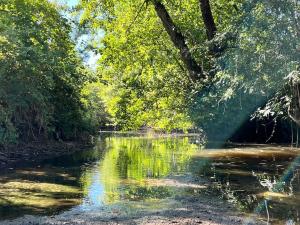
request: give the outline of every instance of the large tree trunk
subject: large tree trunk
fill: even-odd
[[[222,46],[222,43],[217,43],[214,41],[211,40],[213,40],[216,35],[217,31],[217,29],[212,13],[209,0],[199,0],[202,17],[205,26],[207,37],[207,39],[212,42],[208,45],[209,53],[214,57],[219,57],[226,48],[226,46]]]
[[[202,17],[206,30],[206,32],[208,40],[212,40],[214,38],[217,31],[217,30],[212,13],[210,5],[209,0],[199,0],[201,12],[202,13]]]
[[[201,66],[197,64],[197,63],[193,57],[188,46],[187,46],[185,38],[178,28],[176,26],[172,20],[164,5],[159,1],[157,0],[153,0],[154,7],[157,14],[161,21],[162,21],[163,25],[170,37],[170,38],[177,49],[179,49],[182,61],[183,61],[190,75],[190,77],[193,81],[202,80],[206,78],[206,77]]]

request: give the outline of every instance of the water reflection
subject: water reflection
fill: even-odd
[[[112,206],[117,206],[124,211],[134,211],[138,209],[150,210],[161,208],[165,209],[174,205],[178,197],[192,196],[194,198],[201,198],[205,196],[223,198],[232,203],[243,212],[254,212],[259,216],[266,218],[273,224],[299,224],[300,194],[300,151],[280,146],[242,146],[223,149],[202,149],[194,137],[153,138],[139,137],[106,137],[100,140],[95,149],[56,159],[45,161],[39,168],[19,169],[15,173],[0,175],[0,219],[19,216],[23,214],[45,214],[49,215],[65,210],[104,210]]]
[[[77,153],[73,155],[45,161],[42,165],[32,168],[18,169],[14,173],[2,174],[0,177],[0,219],[14,218],[26,214],[44,214],[48,215],[69,209],[77,205],[80,210],[85,210],[96,209],[103,206],[108,206],[114,204],[119,204],[125,201],[152,200],[170,197],[175,193],[169,186],[177,187],[188,184],[178,182],[174,182],[170,179],[162,184],[156,180],[166,177],[177,175],[188,171],[188,161],[191,156],[200,147],[192,143],[189,138],[156,138],[134,137],[107,137],[100,140],[94,150]]]
[[[105,138],[107,150],[102,160],[94,167],[86,171],[82,177],[84,193],[87,195],[85,203],[96,205],[100,202],[107,204],[127,199],[134,200],[138,200],[156,198],[163,198],[171,196],[170,190],[168,190],[167,185],[155,185],[154,179],[158,179],[169,176],[177,175],[188,171],[188,159],[199,149],[198,145],[190,143],[188,138],[159,138],[155,139],[143,138]]]

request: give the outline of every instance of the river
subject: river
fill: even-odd
[[[300,224],[300,150],[287,147],[271,145],[237,145],[229,147],[203,147],[197,137],[131,137],[103,136],[98,140],[96,145],[93,149],[45,161],[41,164],[0,174],[0,224],[26,215],[45,216],[59,215],[68,212],[97,212],[99,216],[118,211],[128,214],[135,214],[140,211],[153,212],[167,209],[172,207],[178,199],[187,197],[226,201],[239,212],[251,215],[273,224]]]

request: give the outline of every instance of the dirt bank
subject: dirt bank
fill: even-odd
[[[74,209],[56,216],[44,217],[26,216],[13,220],[0,222],[1,225],[118,225],[116,224],[133,225],[137,224],[146,225],[168,225],[172,224],[189,225],[194,225],[198,224],[207,225],[236,225],[241,224],[254,225],[266,224],[266,222],[253,215],[241,213],[231,205],[219,199],[199,198],[199,196],[191,196],[165,200],[170,207],[169,207],[152,210],[140,208],[133,213],[129,210],[118,208],[105,209],[101,208],[91,211],[84,211]],[[160,204],[165,204],[161,202]]]
[[[19,167],[25,166],[29,164],[38,163],[43,160],[52,158],[57,157],[62,155],[71,154],[75,152],[90,149],[93,145],[81,142],[63,142],[49,141],[45,143],[36,142],[25,144],[14,145],[6,147],[7,148],[0,147],[0,171],[10,170]]]

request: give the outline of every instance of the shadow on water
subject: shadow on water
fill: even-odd
[[[50,215],[72,209],[81,211],[102,209],[104,210],[115,205],[124,211],[134,212],[141,209],[145,210],[151,214],[153,209],[168,210],[179,198],[200,198],[207,196],[212,199],[222,198],[232,203],[243,212],[255,213],[262,217],[269,217],[270,222],[286,223],[296,224],[299,220],[300,198],[300,190],[299,159],[300,151],[284,147],[260,145],[239,146],[220,149],[204,148],[198,144],[197,138],[191,137],[153,138],[139,137],[106,137],[101,139],[92,151],[81,152],[68,156],[46,161],[38,167],[18,170],[13,173],[4,174],[0,175],[0,219],[13,218],[26,214]]]
[[[254,212],[265,217],[269,217],[269,220],[274,222],[292,224],[299,223],[300,199],[300,154],[299,150],[292,149],[287,147],[266,146],[254,145],[240,148],[220,149],[203,150],[195,155],[190,162],[193,166],[192,171],[198,176],[209,177],[212,184],[208,191],[215,193],[219,192],[221,196],[233,203],[243,211]]]
[[[3,219],[13,218],[28,214],[48,215],[57,213],[70,208],[81,203],[83,195],[80,180],[81,173],[84,171],[85,167],[100,159],[102,153],[96,148],[89,151],[79,152],[75,154],[44,161],[39,165],[35,165],[29,168],[18,169],[12,172],[8,172],[0,175],[0,220]]]

